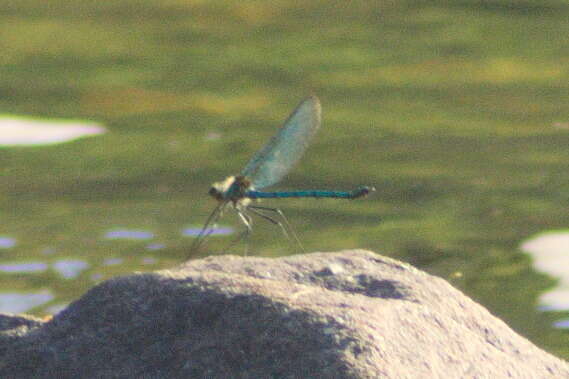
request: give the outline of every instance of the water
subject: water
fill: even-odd
[[[558,281],[554,287],[543,293],[540,297],[540,308],[545,311],[569,311],[569,270],[566,269],[569,267],[569,230],[559,230],[541,233],[528,239],[522,243],[521,249],[531,255],[535,269],[541,272],[546,273]]]
[[[0,115],[0,147],[21,146],[29,146],[53,144],[71,141],[78,138],[97,135],[105,132],[105,128],[94,123],[64,120],[49,120],[35,119],[27,117],[18,117],[10,115]]]
[[[3,249],[7,249],[15,246],[16,244],[16,240],[12,238],[8,237],[0,237],[0,248]]]
[[[14,263],[0,264],[0,272],[7,273],[28,273],[39,272],[47,270],[48,266],[47,264],[40,262],[30,262],[28,263]]]
[[[20,313],[27,312],[37,307],[48,303],[54,299],[54,296],[48,291],[42,291],[34,293],[18,293],[0,292],[0,312],[17,314]]]
[[[121,0],[106,3],[53,0],[47,8],[42,2],[7,2],[3,5],[0,66],[1,112],[36,121],[63,121],[104,127],[105,132],[72,139],[0,148],[0,265],[39,264],[42,269],[17,273],[0,271],[0,293],[44,297],[19,309],[39,315],[50,313],[82,295],[97,282],[120,275],[170,267],[186,259],[197,230],[215,203],[204,195],[212,182],[240,169],[300,99],[311,91],[319,95],[327,111],[318,137],[286,180],[288,188],[350,188],[367,182],[376,186],[378,192],[364,201],[298,200],[279,202],[308,252],[364,247],[411,263],[451,282],[541,347],[569,359],[566,330],[552,326],[569,318],[566,310],[541,311],[538,305],[546,292],[555,287],[556,279],[533,268],[531,256],[521,251],[520,244],[544,231],[566,229],[569,224],[567,170],[569,159],[569,74],[564,64],[569,8],[556,0],[502,5],[506,2],[351,2],[347,7],[335,2],[285,3],[279,2],[234,2],[142,1],[134,7]],[[251,238],[251,254],[275,256],[291,252],[286,241],[275,233],[273,226],[258,222]],[[208,242],[208,250],[219,251],[235,236],[240,220],[229,213]],[[150,238],[105,238],[108,231],[151,232]],[[62,269],[71,261],[75,270]],[[277,200],[263,202],[272,207]]]
[[[105,233],[105,239],[124,239],[143,240],[155,238],[154,237],[153,233],[148,231],[134,230],[115,230]]]

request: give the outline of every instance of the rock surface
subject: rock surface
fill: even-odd
[[[217,256],[189,262],[175,269],[112,279],[97,286],[48,322],[22,316],[0,315],[0,378],[468,378],[569,378],[569,368],[566,363],[541,350],[511,330],[508,326],[444,281],[396,261],[362,250],[333,253],[316,253],[275,259],[231,256]]]

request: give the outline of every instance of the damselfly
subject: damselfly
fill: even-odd
[[[277,184],[298,161],[306,149],[310,140],[319,128],[321,119],[321,106],[319,100],[316,96],[310,96],[300,103],[274,137],[259,151],[251,159],[238,176],[230,176],[223,181],[214,183],[209,191],[210,195],[218,201],[218,205],[210,215],[201,231],[192,245],[191,252],[199,248],[213,229],[225,210],[229,207],[234,209],[245,228],[234,243],[249,236],[252,231],[252,214],[279,226],[288,239],[292,237],[303,251],[302,245],[287,219],[280,209],[255,205],[254,200],[272,198],[278,199],[285,198],[331,198],[354,199],[365,196],[376,189],[374,187],[363,186],[351,191],[308,190],[269,192],[263,192],[258,190]]]

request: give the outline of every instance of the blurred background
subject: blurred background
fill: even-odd
[[[283,209],[309,252],[364,248],[407,262],[451,282],[536,344],[561,357],[569,358],[569,183],[567,179],[569,152],[569,3],[561,0],[336,1],[120,0],[110,2],[5,0],[0,8],[0,240],[0,311],[41,315],[54,314],[97,283],[114,276],[171,267],[190,257],[190,244],[216,203],[206,194],[211,184],[239,171],[303,98],[312,93],[319,95],[323,108],[323,127],[299,164],[277,189],[351,189],[359,185],[375,185],[377,192],[365,200],[287,200],[263,202]],[[275,256],[297,253],[276,227],[258,220],[251,241],[252,255]],[[219,252],[241,229],[236,216],[227,214],[198,257]],[[233,247],[231,253],[244,254],[244,244]]]

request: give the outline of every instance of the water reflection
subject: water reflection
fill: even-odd
[[[569,270],[566,269],[569,267],[569,231],[546,232],[527,240],[521,245],[521,249],[532,256],[535,269],[545,273],[558,279],[557,286],[540,297],[540,309],[547,311],[565,311],[569,310]],[[555,323],[555,326],[562,328],[569,328],[569,319]]]
[[[38,261],[16,262],[0,262],[0,275],[15,275],[22,274],[39,275],[51,270],[57,272],[62,280],[74,280],[80,278],[81,274],[90,268],[93,264],[97,267],[125,265],[125,259],[119,256],[102,259],[98,263],[91,263],[85,260],[68,258],[51,261],[60,250],[56,247],[47,245],[39,248],[36,257],[43,257],[45,262]],[[41,306],[55,299],[55,295],[48,290],[31,293],[22,293],[12,292],[0,293],[0,312],[21,313],[28,312],[34,308]],[[151,256],[152,252],[167,248],[167,244],[152,241],[155,237],[155,233],[147,230],[131,229],[114,229],[103,233],[104,238],[110,240],[148,240],[141,252],[145,255],[138,258],[138,264],[143,265],[155,265],[159,263],[158,258]],[[235,233],[232,227],[216,226],[209,231],[211,235],[223,236]],[[0,240],[0,249],[8,249],[17,245],[16,239],[4,235]],[[45,313],[56,314],[66,307],[67,303],[59,302],[44,309]],[[106,273],[96,271],[89,274],[86,279],[95,282],[99,282],[107,277]],[[200,226],[183,229],[182,235],[195,237],[202,231]]]
[[[41,272],[47,270],[48,266],[47,264],[39,262],[31,262],[27,263],[18,263],[4,264],[0,264],[0,271],[7,273],[24,273]]]
[[[145,257],[142,259],[142,263],[146,265],[156,264],[158,260],[152,257]]]
[[[569,327],[569,319],[563,319],[565,320],[561,320],[554,323],[554,326],[558,328],[568,329]]]
[[[56,304],[48,307],[44,310],[48,313],[54,315],[60,312],[66,308],[69,304],[65,303],[60,303],[62,304]]]
[[[27,146],[53,144],[67,142],[81,137],[97,135],[105,132],[105,128],[95,123],[79,121],[49,120],[36,119],[4,115],[0,117],[0,146]]]
[[[79,260],[62,260],[54,263],[53,268],[62,276],[66,279],[73,279],[79,276],[82,271],[86,270],[90,266],[87,262]]]
[[[234,229],[230,227],[214,227],[214,228],[207,229],[206,234],[213,235],[228,235],[234,233]],[[190,227],[190,228],[183,229],[182,234],[186,236],[190,236],[195,237],[199,235],[202,229],[202,227]]]
[[[124,259],[122,258],[107,258],[109,259],[105,259],[103,263],[104,265],[109,266],[118,265],[124,262]]]
[[[63,260],[53,263],[52,268],[66,279],[72,279],[78,277],[80,273],[89,267],[89,263],[79,260]],[[33,273],[46,271],[49,266],[48,264],[39,262],[29,262],[25,263],[16,263],[0,264],[0,272],[9,273]],[[107,259],[104,263],[108,265],[115,264],[119,264]]]
[[[8,237],[0,237],[0,248],[6,248],[4,249],[10,248],[16,245],[16,240],[12,238]]]
[[[146,239],[150,239],[154,238],[154,234],[151,232],[139,230],[133,230],[122,229],[110,231],[105,234],[105,239],[132,239],[137,240]]]
[[[51,255],[56,253],[56,249],[54,248],[43,248],[45,249],[41,250],[41,253],[45,255]]]
[[[52,264],[52,268],[65,278],[68,279],[72,279],[78,277],[80,273],[90,266],[87,262],[79,260],[61,260]],[[28,262],[24,263],[12,263],[0,264],[0,272],[12,274],[13,273],[32,273],[43,272],[47,270],[49,266],[47,263],[37,262]],[[108,259],[103,263],[106,265],[112,265],[122,263],[122,259],[118,258],[116,259]]]
[[[0,293],[0,312],[15,313],[19,313],[26,312],[36,307],[44,304],[52,300],[54,297],[49,291],[45,290],[37,293]]]
[[[148,250],[158,250],[162,249],[166,247],[166,245],[161,243],[153,243],[146,246],[147,251]]]

